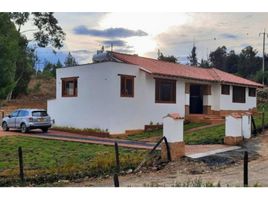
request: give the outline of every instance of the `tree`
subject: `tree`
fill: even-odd
[[[198,64],[197,56],[196,52],[196,48],[194,45],[191,52],[191,54],[188,58],[190,62],[190,65],[193,66],[197,66]]]
[[[215,51],[211,52],[209,56],[211,64],[211,66],[225,71],[225,65],[227,53],[226,51],[226,47],[224,46],[220,47],[218,47]]]
[[[6,22],[7,26],[1,25],[1,29],[7,33],[4,33],[14,38],[13,45],[18,40],[18,46],[13,46],[13,57],[11,57],[15,59],[15,70],[12,71],[13,68],[11,66],[9,72],[5,72],[5,76],[13,78],[13,83],[6,84],[0,85],[0,89],[2,94],[6,94],[6,99],[10,100],[12,96],[14,97],[18,95],[19,93],[23,93],[27,91],[27,87],[31,76],[34,70],[33,70],[35,62],[34,50],[28,48],[28,41],[21,31],[21,27],[31,19],[36,29],[26,31],[34,31],[34,39],[39,47],[45,47],[49,45],[55,48],[60,48],[63,46],[63,42],[65,38],[65,34],[62,29],[58,24],[57,20],[54,16],[52,12],[48,12],[22,13],[14,12],[16,13],[7,13],[1,14],[1,18]],[[7,95],[4,91],[10,91]],[[16,32],[16,37],[14,36],[14,32]],[[8,27],[10,24],[13,28]],[[17,25],[17,31],[15,30]],[[4,98],[2,95],[0,98]],[[12,60],[10,58],[10,63]],[[10,89],[5,89],[7,87]]]
[[[177,63],[177,58],[174,56],[173,55],[169,56],[164,56],[162,52],[161,53],[159,49],[158,52],[158,60],[160,60],[168,62]]]
[[[49,62],[46,62],[42,73],[44,75],[47,77],[51,77],[55,78],[56,76],[56,69],[61,68],[62,66],[61,62],[58,60],[57,64],[53,64]]]
[[[66,58],[64,63],[65,67],[75,66],[79,65],[78,64],[75,59],[71,54],[69,51],[67,58],[66,56]]]
[[[253,78],[253,76],[257,71],[261,69],[262,58],[256,56],[258,52],[251,47],[252,46],[248,46],[243,49],[242,50],[239,56],[238,71],[239,74],[246,78]]]
[[[209,62],[209,61],[203,59],[202,58],[199,66],[205,68],[209,68],[210,67]]]
[[[16,84],[15,76],[16,70],[16,62],[19,55],[19,42],[20,36],[18,32],[16,30],[15,25],[11,22],[8,14],[6,13],[0,13],[0,99],[2,99],[6,98],[9,93],[15,88]]]
[[[62,29],[58,24],[57,20],[54,16],[54,12],[34,12],[30,13],[26,12],[22,13],[16,12],[12,12],[14,13],[10,13],[10,17],[13,22],[18,26],[18,32],[20,32],[21,28],[22,24],[23,25],[31,19],[32,19],[33,23],[37,29],[31,30],[26,30],[29,31],[35,31],[33,35],[34,35],[34,41],[36,41],[39,47],[45,47],[49,45],[51,45],[54,47],[59,49],[63,46],[63,42],[65,38],[65,34]],[[32,16],[32,18],[29,17]]]
[[[231,73],[237,73],[238,71],[239,56],[237,55],[236,55],[234,50],[231,50],[228,54],[227,52],[226,61],[225,59],[225,64],[224,68],[226,72]]]

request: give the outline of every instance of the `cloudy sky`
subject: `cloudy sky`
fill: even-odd
[[[56,62],[59,58],[63,62],[68,52],[72,53],[80,64],[89,63],[92,59],[92,55],[103,46],[109,51],[112,42],[113,50],[121,52],[141,55],[156,58],[158,48],[166,55],[173,55],[178,57],[179,62],[186,63],[194,42],[197,48],[197,55],[199,59],[206,59],[209,52],[216,49],[216,47],[224,45],[230,50],[234,50],[238,53],[244,47],[251,45],[261,53],[262,49],[262,38],[258,36],[268,24],[268,13],[170,13],[76,13],[72,12],[70,13],[55,13],[55,15],[66,34],[66,40],[63,48],[54,55],[51,48],[38,49],[38,54],[41,60],[47,59],[52,62]],[[30,23],[24,26],[24,30],[32,29]],[[32,37],[31,32],[25,32],[28,38]]]

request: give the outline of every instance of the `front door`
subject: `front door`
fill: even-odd
[[[201,85],[197,85],[193,84],[194,85],[190,85],[190,114],[202,114],[203,112],[203,100],[202,87]]]

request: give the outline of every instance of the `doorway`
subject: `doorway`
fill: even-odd
[[[202,85],[199,85],[194,84],[190,85],[190,114],[203,114],[203,98],[202,89]]]

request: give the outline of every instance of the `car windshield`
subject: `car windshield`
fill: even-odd
[[[47,112],[45,111],[33,111],[32,114],[33,117],[43,117],[48,116]]]

